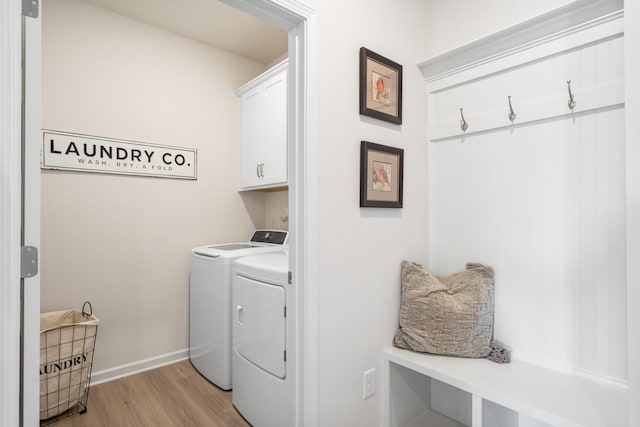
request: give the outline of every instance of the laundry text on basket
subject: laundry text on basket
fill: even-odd
[[[40,366],[40,375],[53,373],[59,371],[65,370],[83,363],[87,361],[87,355],[88,354],[84,353],[80,355],[70,358],[66,360],[51,364],[45,365]]]

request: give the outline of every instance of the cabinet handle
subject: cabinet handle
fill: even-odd
[[[256,167],[256,174],[259,179],[260,177],[260,164],[257,164]]]
[[[259,167],[260,174],[259,172],[259,174],[260,178],[264,178],[264,164],[260,164]]]

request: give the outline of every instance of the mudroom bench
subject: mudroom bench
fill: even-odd
[[[383,427],[416,427],[420,426],[439,427],[579,427],[627,427],[627,392],[624,387],[578,375],[574,375],[545,368],[541,366],[517,360],[502,365],[483,359],[472,359],[424,354],[396,348],[388,348],[383,351],[382,384]]]

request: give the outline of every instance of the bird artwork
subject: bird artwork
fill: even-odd
[[[390,79],[383,75],[373,72],[373,80],[375,83],[373,89],[373,100],[381,104],[390,105]]]
[[[379,76],[377,81],[376,84],[376,91],[377,91],[376,95],[376,99],[379,101],[384,95],[384,82],[381,76]]]
[[[373,167],[373,175],[372,179],[373,185],[373,190],[380,191],[391,191],[390,174],[390,169],[391,165],[388,163],[374,162]]]

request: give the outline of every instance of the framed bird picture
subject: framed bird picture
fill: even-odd
[[[396,148],[365,141],[361,141],[360,164],[360,207],[371,207],[402,208],[403,200],[403,162],[404,150]]]
[[[360,114],[396,124],[402,124],[402,65],[401,65],[361,46],[360,51]]]

